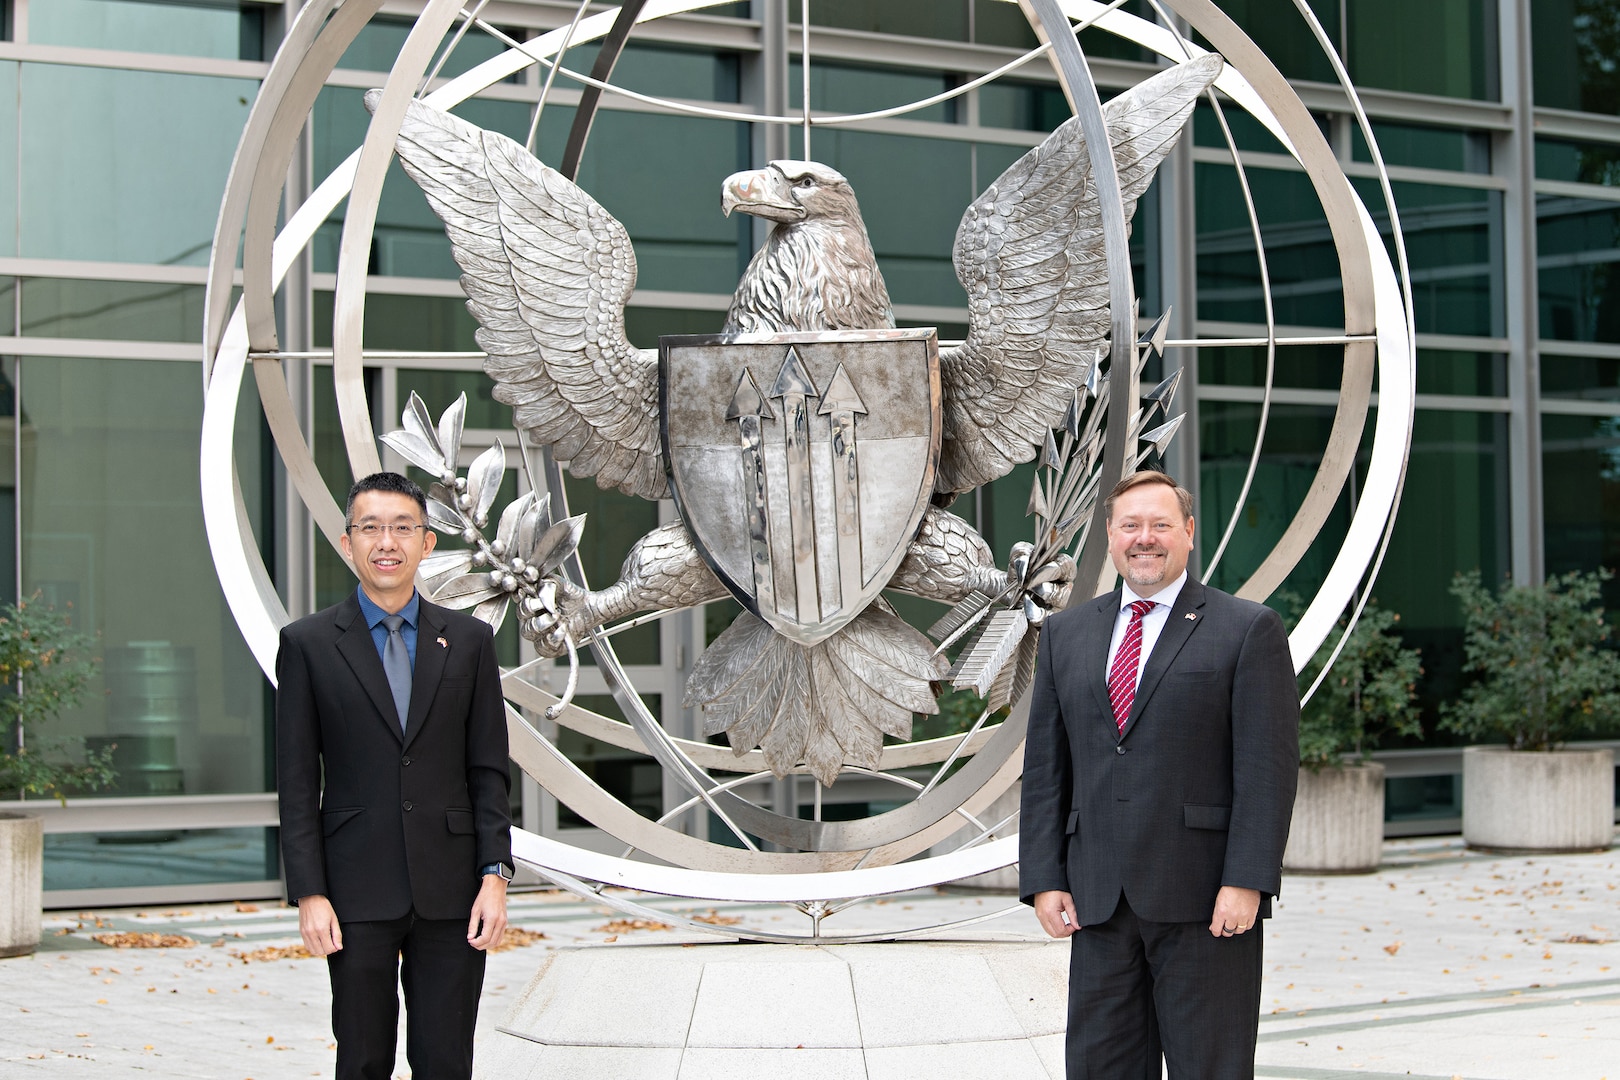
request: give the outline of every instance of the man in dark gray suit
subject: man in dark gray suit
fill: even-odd
[[[469,1080],[486,950],[498,944],[506,925],[506,887],[512,876],[507,732],[491,627],[475,618],[431,604],[414,588],[417,568],[434,546],[422,490],[406,477],[384,471],[358,480],[349,493],[342,547],[360,579],[359,588],[337,605],[286,626],[277,660],[277,770],[282,852],[289,898],[298,906],[301,937],[310,952],[329,961],[338,1080],[385,1080],[393,1075],[400,984],[407,1000],[407,1060],[420,1080]]]
[[[1052,937],[1072,936],[1067,1057],[1069,1080],[1140,1080],[1160,1077],[1160,1050],[1173,1080],[1236,1080],[1253,1077],[1262,961],[1259,926],[1277,892],[1297,779],[1299,699],[1286,636],[1276,612],[1198,583],[1185,572],[1194,534],[1191,495],[1163,473],[1141,472],[1121,480],[1105,504],[1110,556],[1124,581],[1116,592],[1074,604],[1044,624],[1031,706],[1022,795],[1020,892]]]

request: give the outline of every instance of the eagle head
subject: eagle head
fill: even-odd
[[[740,172],[727,178],[722,189],[722,212],[728,216],[734,210],[789,225],[812,219],[860,220],[854,194],[847,180],[835,170],[816,162],[791,160],[772,161],[763,169]]]

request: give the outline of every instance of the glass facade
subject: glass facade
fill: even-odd
[[[113,798],[129,817],[120,828],[51,832],[45,886],[60,903],[266,894],[276,877],[269,687],[247,651],[215,581],[197,497],[201,303],[220,192],[260,80],[295,5],[235,0],[10,0],[0,81],[0,415],[0,600],[40,596],[96,636],[103,661],[94,694],[60,720],[58,735],[116,749],[118,787],[73,804]],[[1402,749],[1447,749],[1432,721],[1460,671],[1461,619],[1447,585],[1460,570],[1523,582],[1620,560],[1620,0],[1311,0],[1310,7],[1362,89],[1406,236],[1419,341],[1417,413],[1403,510],[1373,592],[1424,654],[1425,735]],[[1266,279],[1282,333],[1342,329],[1341,274],[1320,202],[1271,134],[1226,102],[1225,115],[1260,222],[1258,246],[1221,122],[1203,102],[1179,156],[1137,208],[1131,258],[1146,317],[1175,305],[1184,339],[1263,336]],[[853,183],[901,323],[962,336],[968,314],[950,255],[963,207],[1069,112],[1049,69],[1039,62],[1000,82],[898,118],[815,131],[813,153]],[[596,118],[578,180],[633,236],[640,276],[626,325],[634,343],[716,330],[757,238],[752,221],[719,214],[717,188],[726,174],[762,163],[762,135],[747,122],[664,113],[609,94]],[[1301,504],[1325,447],[1343,371],[1334,348],[1282,346],[1254,478],[1240,504],[1263,408],[1266,353],[1252,347],[1171,348],[1164,367],[1184,369],[1186,424],[1171,457],[1199,494],[1199,553],[1214,584],[1235,588],[1259,563]],[[444,232],[415,185],[394,166],[378,207],[364,334],[373,425],[390,428],[413,389],[436,411],[468,393],[467,459],[499,439],[513,450],[510,410],[492,398]],[[1036,44],[1015,5],[988,0],[816,1],[809,91],[815,109],[843,113],[889,108],[957,87]],[[762,4],[727,3],[632,40],[613,75],[625,88],[706,105],[762,106]],[[327,605],[353,588],[353,577],[292,499],[246,382],[235,451],[246,507],[281,593],[295,613]],[[1290,78],[1307,85],[1312,115],[1385,234],[1389,218],[1364,139],[1331,88],[1335,75],[1291,0],[1218,0]],[[343,206],[318,231],[281,342],[316,359],[288,361],[316,460],[337,497],[350,480],[326,362]],[[391,65],[412,21],[394,5],[351,45],[317,100],[305,139],[316,183],[358,147],[369,119],[360,97]],[[732,605],[618,636],[619,655],[668,727],[691,733],[678,693],[695,651],[729,622]],[[583,567],[592,584],[610,581],[631,542],[675,511],[570,481],[570,508],[590,515]],[[643,756],[569,733],[563,743],[589,775],[649,817],[676,798]],[[1001,555],[1027,532],[1028,467],[956,504]],[[1390,783],[1391,828],[1442,828],[1455,817],[1460,785],[1440,766]],[[501,4],[498,32],[471,31],[442,69],[452,76],[567,18],[555,4]],[[546,72],[530,67],[456,110],[472,122],[524,141]],[[1318,544],[1287,580],[1289,592],[1313,593],[1354,510],[1367,462],[1365,445]],[[1108,97],[1155,70],[1137,46],[1091,28],[1080,36]],[[528,826],[589,842],[589,827],[528,783],[515,792],[516,812]],[[537,127],[538,155],[556,164],[574,118],[573,86],[561,77]],[[581,701],[617,716],[599,672],[586,668]],[[498,641],[503,664],[533,659],[509,625]],[[800,107],[796,24],[786,68],[790,110]],[[571,49],[565,67],[587,70],[596,47]],[[529,483],[513,452],[505,493]],[[1152,19],[1152,5],[1132,0],[1123,10]],[[1511,83],[1528,57],[1532,86]]]

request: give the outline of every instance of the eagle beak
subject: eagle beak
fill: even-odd
[[[722,189],[722,212],[728,217],[735,210],[779,222],[795,222],[805,219],[805,210],[787,197],[786,186],[781,173],[772,168],[736,173],[726,179]]]

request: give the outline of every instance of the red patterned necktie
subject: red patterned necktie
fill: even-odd
[[[1122,733],[1133,704],[1138,681],[1138,669],[1143,637],[1142,619],[1156,604],[1150,600],[1137,600],[1130,605],[1131,617],[1111,667],[1108,682],[1108,689],[1118,731]]]

